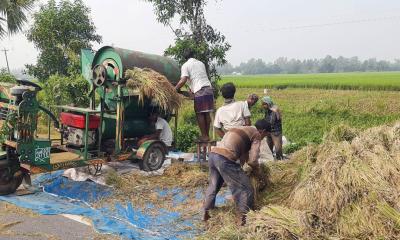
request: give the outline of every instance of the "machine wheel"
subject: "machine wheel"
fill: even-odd
[[[160,143],[154,143],[147,149],[144,155],[142,160],[139,163],[141,170],[148,171],[155,171],[159,169],[160,169],[164,162],[165,158],[165,147]]]
[[[23,174],[19,174],[18,176],[14,177],[15,176],[10,176],[8,169],[1,169],[0,172],[0,195],[6,195],[14,193],[19,186],[21,185],[23,178]]]

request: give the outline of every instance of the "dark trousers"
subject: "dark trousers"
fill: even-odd
[[[275,133],[273,132],[266,136],[267,143],[272,153],[273,153],[273,149],[275,146],[275,155],[276,159],[280,160],[283,159],[282,144],[282,134],[281,132]]]
[[[209,153],[209,172],[210,174],[209,185],[206,192],[206,196],[204,206],[204,210],[209,210],[215,207],[216,196],[225,181],[231,191],[233,198],[235,202],[238,213],[242,214],[246,214],[249,210],[253,208],[254,202],[254,194],[252,186],[249,178],[242,169],[240,165],[218,154],[214,153]]]

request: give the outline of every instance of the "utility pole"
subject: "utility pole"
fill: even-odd
[[[5,49],[0,50],[4,52],[7,65],[8,73],[10,73],[10,70],[7,56],[7,52],[8,50],[4,48]]]

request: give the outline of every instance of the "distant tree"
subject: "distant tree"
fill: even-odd
[[[287,73],[292,74],[298,73],[302,72],[302,64],[300,60],[292,59],[287,63],[286,71]]]
[[[317,72],[319,67],[318,62],[318,60],[316,59],[307,59],[303,61],[304,68],[303,66],[304,73],[313,73]]]
[[[389,70],[394,71],[400,71],[400,59],[395,59],[393,64],[391,64],[391,69]]]
[[[382,60],[378,62],[377,65],[377,71],[388,71],[390,68],[390,63],[389,63],[386,61]]]
[[[225,36],[207,23],[204,13],[204,9],[207,2],[206,0],[199,0],[195,1],[191,0],[176,0],[172,1],[168,0],[145,0],[153,4],[156,17],[159,22],[171,28],[175,35],[175,44],[168,47],[165,51],[165,55],[174,57],[181,65],[184,61],[184,51],[188,48],[194,50],[196,58],[205,63],[208,75],[213,80],[218,80],[219,76],[215,67],[224,65],[226,62],[226,53],[231,47],[226,41]],[[174,20],[178,20],[179,26],[175,28],[171,25]]]
[[[268,69],[267,73],[272,74],[277,74],[282,72],[282,70],[279,65],[270,63],[269,65],[268,63],[267,69]]]
[[[293,59],[288,60],[287,58],[283,57],[278,58],[272,63],[266,63],[259,59],[251,59],[246,62],[242,62],[239,66],[234,67],[234,70],[245,74],[273,74],[286,73],[290,74],[307,73],[323,73],[346,72],[351,72],[362,71],[366,72],[379,71],[400,71],[400,59],[397,59],[392,62],[383,60],[378,61],[374,58],[362,61],[357,57],[346,58],[341,56],[334,58],[329,55],[322,59],[307,59],[303,60]]]
[[[0,69],[0,82],[15,83],[16,83],[16,79],[12,74],[8,73],[8,70],[4,68]]]
[[[288,62],[287,58],[283,57],[280,57],[274,61],[274,64],[278,66],[281,70],[281,73],[286,73],[287,66],[287,62]]]
[[[361,63],[358,58],[359,57],[351,57],[348,61],[348,65],[347,69],[344,70],[347,72],[353,72],[360,71],[361,69]]]
[[[376,58],[373,58],[366,60],[362,63],[361,67],[363,71],[377,71],[377,62]]]
[[[319,72],[324,73],[333,73],[335,70],[335,59],[331,56],[329,55],[322,59],[321,62],[319,69]]]
[[[227,63],[221,66],[217,67],[217,71],[218,73],[223,75],[232,74],[235,70],[232,64],[231,63]]]
[[[96,34],[95,27],[90,17],[90,9],[80,0],[68,1],[70,0],[62,0],[56,3],[56,0],[50,0],[46,4],[41,6],[40,10],[34,14],[34,22],[27,35],[29,41],[33,42],[36,48],[39,50],[39,54],[36,65],[27,65],[28,73],[39,79],[39,81],[45,81],[50,75],[57,74],[66,76],[70,76],[79,72],[79,56],[81,48],[92,48],[92,42],[101,43],[101,36]]]
[[[34,0],[1,0],[0,3],[0,39],[4,37],[7,33],[10,34],[14,34],[22,30],[23,25],[27,20],[26,13],[33,9]]]

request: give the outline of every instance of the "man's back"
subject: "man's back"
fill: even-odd
[[[222,128],[222,127],[226,130],[228,130],[232,128],[241,126],[245,126],[245,118],[250,117],[251,115],[246,102],[240,101],[238,102],[234,102],[227,104],[224,105],[219,108],[216,113],[214,123],[214,127],[218,128]]]
[[[194,58],[190,58],[189,60],[182,65],[181,72],[181,76],[185,76],[189,78],[187,82],[192,92],[195,93],[205,86],[211,86],[210,82],[208,78],[205,66],[202,62]]]
[[[155,123],[156,130],[161,130],[160,136],[160,140],[163,141],[169,148],[172,144],[173,138],[173,134],[171,129],[167,121],[162,118],[158,117],[157,120],[156,125]]]
[[[221,141],[217,143],[217,146],[213,148],[211,152],[217,153],[233,161],[235,161],[245,156],[250,155],[248,161],[249,164],[256,163],[258,162],[260,141],[261,140],[261,136],[259,132],[255,127],[249,126],[239,127],[233,128],[225,134]]]

